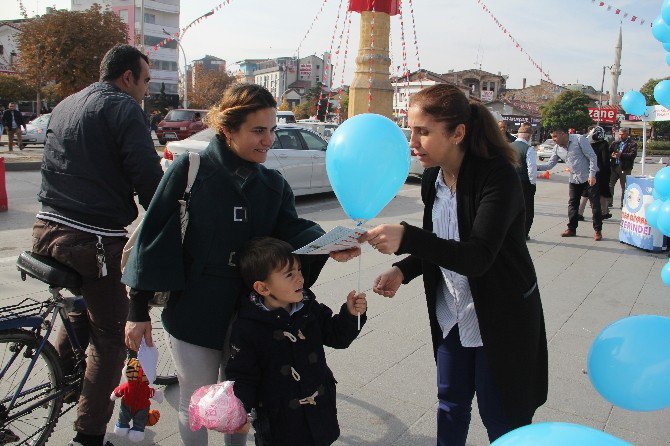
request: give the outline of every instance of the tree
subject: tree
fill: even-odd
[[[38,94],[44,85],[51,81],[55,83],[54,92],[64,97],[80,90],[99,79],[99,66],[103,56],[115,44],[127,42],[127,26],[118,15],[108,10],[104,11],[96,4],[86,11],[73,11],[59,10],[36,18],[24,24],[18,36],[18,46],[20,57],[18,64],[19,71],[33,86]]]
[[[4,101],[9,101],[30,100],[33,98],[34,90],[30,84],[23,78],[17,75],[0,74],[0,98]]]
[[[658,105],[658,103],[654,97],[654,89],[658,83],[664,80],[670,79],[670,77],[667,77],[663,79],[650,79],[640,88],[640,92],[644,95],[646,99],[647,105]],[[650,123],[654,133],[670,133],[670,121],[659,121],[657,122],[652,122]]]
[[[540,107],[543,127],[551,130],[560,128],[567,129],[573,128],[579,130],[585,129],[594,124],[588,112],[588,106],[591,100],[588,96],[581,92],[569,90],[561,93],[554,99],[549,101]]]
[[[224,90],[225,90],[236,82],[235,77],[224,71],[212,70],[204,70],[201,65],[196,65],[194,68],[195,84],[194,88],[191,82],[188,86],[189,90],[188,96],[190,107],[205,109],[209,108],[217,104],[221,99]]]

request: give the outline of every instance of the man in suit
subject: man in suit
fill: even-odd
[[[20,112],[16,108],[16,103],[11,102],[8,106],[8,109],[3,113],[2,118],[3,125],[7,128],[7,132],[9,143],[9,151],[13,151],[13,139],[16,134],[19,149],[22,150],[23,148],[21,128],[22,126],[26,131],[26,125]]]
[[[524,197],[526,212],[525,226],[526,234],[526,240],[530,239],[529,234],[534,218],[534,197],[536,190],[537,164],[535,150],[529,143],[532,136],[532,126],[528,123],[522,123],[519,128],[517,135],[517,139],[511,144],[517,153],[518,163],[516,170],[521,182]]]
[[[631,174],[634,162],[637,155],[637,143],[630,138],[629,130],[622,128],[619,132],[620,140],[612,143],[609,148],[611,159],[611,174],[609,184],[611,194],[610,205],[613,199],[615,186],[618,180],[621,186],[621,207],[623,207],[624,196],[626,185],[626,176]]]

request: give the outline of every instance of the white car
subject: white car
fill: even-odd
[[[276,138],[264,164],[265,167],[278,170],[286,179],[296,196],[328,192],[333,191],[326,172],[326,154],[327,142],[313,131],[293,125],[279,124],[275,132]],[[213,129],[209,128],[180,141],[171,141],[165,146],[163,159],[161,163],[165,171],[173,159],[188,152],[201,152],[208,146],[215,133]]]
[[[46,132],[48,124],[49,123],[51,114],[43,114],[26,125],[26,130],[22,130],[22,141],[24,145],[31,144],[45,145]]]
[[[536,147],[537,151],[537,155],[540,161],[544,161],[545,159],[549,159],[553,156],[556,143],[552,139],[548,139]],[[565,162],[565,158],[568,156],[564,149],[560,148],[558,154],[559,158],[558,162]]]
[[[421,179],[425,169],[421,164],[416,156],[411,156],[410,161],[410,165],[409,176],[414,178]],[[411,136],[411,129],[407,128],[401,128],[406,137],[409,143]],[[410,150],[410,156],[411,154],[411,148]]]

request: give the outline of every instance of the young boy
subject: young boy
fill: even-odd
[[[256,446],[294,446],[299,445],[324,446],[334,443],[340,434],[336,413],[336,382],[326,362],[324,345],[334,348],[347,348],[357,336],[357,314],[361,314],[361,325],[365,322],[367,305],[365,294],[351,291],[338,314],[333,315],[331,308],[317,302],[313,293],[305,288],[298,258],[292,252],[292,247],[284,241],[266,237],[252,240],[241,255],[239,267],[243,281],[252,290],[248,298],[244,298],[231,334],[231,354],[226,369],[226,378],[234,383],[235,394],[243,403],[248,412],[255,408],[256,416],[254,422]]]

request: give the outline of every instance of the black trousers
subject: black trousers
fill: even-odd
[[[600,204],[599,186],[597,183],[590,187],[587,182],[578,184],[570,183],[569,188],[568,215],[569,221],[567,227],[572,230],[576,230],[578,225],[578,211],[580,199],[583,192],[587,190],[588,196],[593,212],[593,227],[595,231],[602,231],[602,214]]]
[[[536,191],[536,185],[530,183],[530,181],[521,181],[526,211],[525,225],[526,231],[527,238],[534,220],[534,198]]]

